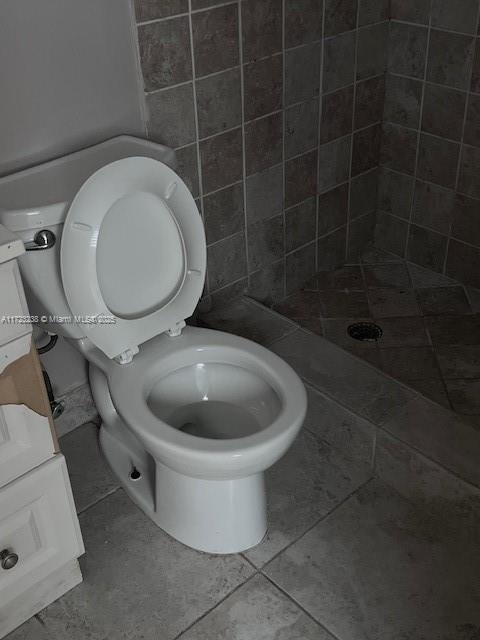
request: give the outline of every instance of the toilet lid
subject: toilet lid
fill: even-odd
[[[159,161],[143,157],[130,157],[109,164],[94,173],[82,186],[71,204],[64,226],[61,245],[61,270],[65,293],[75,321],[85,329],[85,335],[110,358],[129,359],[143,342],[167,330],[175,330],[193,311],[202,293],[206,266],[206,246],[203,224],[195,202],[186,185],[174,171]]]

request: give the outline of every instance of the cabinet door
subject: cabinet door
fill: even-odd
[[[0,304],[0,374],[11,362],[28,353],[30,344],[29,336],[33,330],[29,320],[29,314],[18,265],[16,259],[0,264],[0,289],[1,293]]]
[[[2,550],[11,568],[0,568],[0,620],[3,609],[10,601],[24,592],[70,561],[82,554],[84,550],[64,458],[60,453],[53,458],[0,490],[0,557]]]
[[[6,484],[37,466],[51,457],[54,453],[54,443],[52,437],[48,418],[33,411],[24,405],[7,404],[0,406],[0,487]]]

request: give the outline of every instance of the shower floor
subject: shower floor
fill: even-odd
[[[60,447],[66,458],[87,553],[80,560],[85,581],[8,636],[8,640],[92,640],[119,639],[170,640],[239,639],[369,640],[472,640],[480,638],[480,499],[480,433],[456,414],[299,324],[328,333],[331,322],[343,323],[371,316],[384,327],[384,342],[363,349],[366,358],[376,360],[384,349],[403,349],[390,343],[401,335],[414,336],[420,319],[427,337],[439,335],[430,328],[429,320],[445,316],[420,313],[401,316],[380,314],[369,306],[385,289],[393,297],[405,289],[420,307],[417,291],[434,287],[403,263],[386,263],[387,257],[375,254],[379,265],[396,264],[375,273],[408,273],[408,285],[372,285],[371,253],[355,268],[317,277],[323,288],[303,289],[288,300],[311,300],[297,323],[248,298],[237,298],[198,317],[197,323],[255,340],[287,361],[304,381],[308,397],[308,410],[303,428],[285,456],[266,472],[269,531],[260,545],[243,553],[223,557],[196,552],[169,537],[133,504],[110,471],[97,448],[98,426],[88,423],[60,439]],[[413,343],[409,368],[419,368],[421,349],[430,350],[437,364],[438,347]],[[344,307],[339,315],[325,314],[326,300],[345,300],[357,298],[356,307]],[[470,312],[448,313],[456,327],[466,319],[477,322],[470,300]],[[395,318],[407,318],[410,329],[399,330]],[[440,380],[447,387],[449,379],[428,372],[427,380]],[[359,316],[355,312],[362,297],[369,305]],[[464,336],[475,335],[471,327]]]
[[[350,264],[334,271],[317,273],[304,287],[272,307],[279,313],[305,328],[328,339],[412,387],[431,399],[461,415],[467,421],[480,429],[480,293],[443,276],[412,264],[377,249],[367,249],[357,264]],[[350,337],[348,331],[351,325],[360,322],[372,322],[381,327],[383,334],[376,342],[360,342]]]

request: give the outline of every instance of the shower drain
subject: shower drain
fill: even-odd
[[[381,327],[374,323],[369,323],[364,322],[360,323],[355,323],[349,326],[347,331],[350,337],[356,340],[364,342],[375,342],[379,340],[383,335],[383,331]]]

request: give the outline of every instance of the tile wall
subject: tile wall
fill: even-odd
[[[379,191],[379,209],[375,237],[377,246],[405,257],[410,261],[451,277],[475,287],[480,287],[480,75],[479,0],[392,0],[387,74]]]
[[[212,0],[135,0],[139,45],[148,114],[148,137],[176,148],[182,174],[196,197],[205,221],[208,250],[208,272],[206,293],[214,302],[245,291],[262,301],[271,302],[298,288],[315,270],[333,268],[354,255],[374,234],[384,97],[384,75],[387,63],[388,0],[235,0],[229,3]]]

